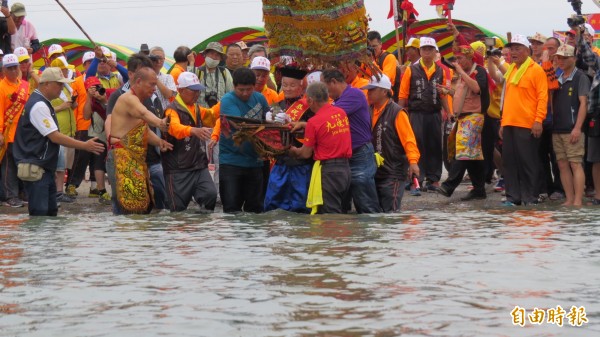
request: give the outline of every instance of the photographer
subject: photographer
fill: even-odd
[[[587,161],[593,163],[592,172],[595,194],[592,203],[595,205],[600,205],[600,112],[600,93],[598,89],[600,82],[600,57],[592,49],[589,43],[585,38],[585,26],[579,26],[574,28],[576,33],[577,45],[577,59],[583,61],[588,68],[587,74],[593,74],[593,78],[588,99],[588,107],[589,129],[587,134],[588,140],[587,157]]]
[[[223,59],[224,54],[222,45],[217,42],[211,42],[203,52],[202,52],[205,59],[205,63],[203,66],[199,67],[196,73],[200,81],[206,89],[201,93],[198,102],[201,106],[209,108],[214,106],[227,93],[233,90],[233,82],[231,74],[225,67],[219,66]]]
[[[116,90],[112,89],[107,90],[103,88],[97,77],[92,76],[86,79],[84,84],[87,91],[87,98],[83,110],[83,118],[92,122],[88,130],[88,137],[98,137],[97,141],[105,145],[105,150],[99,154],[94,154],[93,166],[95,179],[96,179],[100,204],[110,205],[111,201],[110,195],[106,192],[105,181],[106,166],[105,164],[107,152],[106,144],[107,140],[105,129],[106,109],[109,95]]]
[[[0,37],[1,35],[0,44],[0,49],[5,53],[11,53],[12,50],[11,45],[11,35],[15,34],[17,30],[15,23],[12,17],[8,8],[3,6],[0,10],[5,17],[0,17]]]

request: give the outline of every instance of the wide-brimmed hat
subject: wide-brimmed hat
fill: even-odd
[[[202,52],[202,53],[206,53],[207,51],[212,50],[217,52],[220,54],[224,55],[223,48],[222,44],[221,44],[218,42],[210,42],[207,46]]]
[[[47,67],[42,73],[39,83],[54,82],[66,83],[70,83],[74,81],[73,80],[65,78],[62,71],[59,68],[55,67]]]

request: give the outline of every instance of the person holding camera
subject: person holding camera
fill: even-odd
[[[66,194],[70,195],[73,194],[78,195],[77,189],[85,177],[85,172],[89,167],[90,177],[90,189],[88,195],[91,198],[96,198],[100,196],[96,183],[93,171],[94,171],[93,154],[86,151],[76,149],[74,156],[72,168],[68,173],[67,188]],[[78,74],[71,85],[74,91],[75,101],[78,104],[74,111],[76,123],[76,130],[75,139],[82,141],[86,141],[91,138],[88,134],[91,124],[91,120],[84,119],[84,108],[87,98],[87,92],[84,81],[86,77],[82,74]],[[84,52],[82,59],[82,63],[85,73],[91,61],[96,57],[93,51]],[[61,46],[56,45],[52,45],[56,47],[55,51],[60,51],[56,54],[64,57]]]
[[[600,205],[600,92],[598,88],[600,84],[600,57],[593,50],[585,35],[586,26],[579,26],[574,28],[576,34],[577,48],[576,47],[578,61],[576,65],[578,69],[579,61],[583,62],[587,68],[585,72],[588,76],[593,74],[590,90],[588,96],[588,107],[587,111],[588,115],[587,150],[587,161],[592,163],[592,173],[594,189],[594,194],[592,201],[592,205]]]
[[[105,89],[116,89],[129,80],[128,70],[124,67],[112,59],[112,52],[107,48],[103,46],[96,46],[94,49],[95,57],[92,61],[86,72],[86,77],[94,76],[98,78]],[[120,77],[111,70],[112,68],[116,68]]]
[[[5,16],[0,18],[0,50],[7,54],[12,52],[11,41],[11,35],[15,34],[17,30],[15,23],[8,7],[4,5],[4,1],[2,7],[0,7],[0,11]]]
[[[452,64],[459,77],[453,102],[453,111],[457,119],[456,125],[453,131],[454,146],[455,151],[450,169],[448,173],[448,179],[438,187],[437,192],[449,198],[461,182],[466,170],[471,178],[473,189],[460,200],[465,201],[486,198],[485,183],[486,170],[482,145],[482,132],[484,125],[485,116],[489,107],[490,99],[488,76],[485,68],[475,63],[474,59],[476,53],[470,45],[462,45],[454,48],[454,54],[457,60]]]
[[[205,64],[197,69],[196,74],[205,88],[203,92],[201,92],[198,102],[202,107],[210,108],[217,104],[225,94],[233,90],[234,87],[232,77],[230,72],[227,68],[220,66],[224,56],[223,47],[219,42],[211,42],[202,53],[203,53],[205,60]]]
[[[87,97],[83,109],[83,116],[85,120],[91,122],[87,134],[90,138],[97,138],[98,142],[106,146],[107,142],[107,136],[105,131],[106,109],[109,95],[117,89],[111,89],[107,90],[103,88],[97,77],[90,77],[86,79],[84,84],[87,91]],[[97,186],[99,203],[107,205],[111,204],[111,198],[106,189],[105,180],[106,167],[105,162],[106,160],[107,148],[101,154],[93,154],[93,171]]]

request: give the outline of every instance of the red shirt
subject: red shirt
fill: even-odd
[[[307,123],[305,133],[305,140],[304,145],[313,147],[314,151],[313,158],[316,160],[324,160],[340,158],[350,158],[352,155],[352,146],[349,122],[346,113],[341,109],[326,103]]]

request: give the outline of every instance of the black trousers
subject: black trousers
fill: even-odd
[[[208,169],[209,168],[185,172],[165,173],[166,192],[168,196],[168,206],[171,212],[176,212],[186,210],[193,196],[195,201],[200,207],[210,211],[214,210],[217,196],[216,188]]]
[[[504,174],[505,188],[507,200],[516,204],[527,203],[536,203],[539,195],[538,190],[538,177],[541,171],[539,161],[539,149],[540,139],[534,137],[531,133],[531,129],[511,126],[505,126],[503,129],[503,146],[502,155],[504,170]]]
[[[442,185],[445,189],[451,195],[461,182],[464,176],[465,172],[468,172],[474,187],[472,193],[475,193],[479,195],[485,195],[485,179],[486,169],[484,160],[454,160],[451,165],[448,177]]]
[[[333,159],[331,160],[323,161],[321,169],[321,179],[323,204],[319,209],[319,214],[328,213],[343,213],[344,211],[342,205],[343,200],[348,197],[350,192],[351,178],[351,173],[349,163],[347,159]]]
[[[441,112],[435,113],[411,113],[409,116],[410,123],[415,135],[420,155],[420,159],[418,164],[421,172],[419,179],[421,182],[425,179],[431,182],[437,182],[441,179],[443,162],[442,153],[442,125]]]
[[[73,185],[79,187],[85,176],[85,171],[89,166],[90,170],[90,180],[95,182],[95,176],[93,171],[94,167],[94,154],[90,152],[83,150],[75,150],[73,165],[68,178],[67,185]],[[79,140],[84,142],[92,138],[88,136],[88,131],[76,131],[75,139]]]
[[[482,150],[484,158],[485,174],[485,182],[491,182],[495,170],[494,155],[495,145],[499,137],[500,120],[490,117],[486,114],[484,118],[484,125],[482,131]]]
[[[563,192],[562,184],[560,178],[560,174],[553,148],[552,141],[552,131],[551,127],[544,126],[540,142],[539,152],[541,169],[543,173],[539,174],[538,183],[538,194],[545,193],[549,195],[556,191]]]
[[[397,178],[376,179],[376,185],[379,202],[383,212],[387,213],[391,213],[400,212],[401,208],[401,204],[405,188],[405,181]]]
[[[263,196],[263,167],[249,168],[224,164],[220,164],[219,191],[223,206],[223,212],[228,213],[244,212],[261,213],[263,210],[264,199]]]

